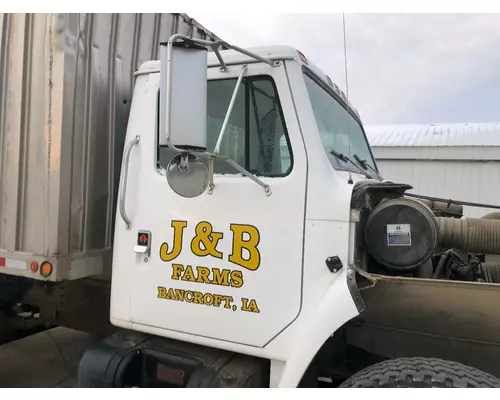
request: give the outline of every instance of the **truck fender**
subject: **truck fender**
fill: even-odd
[[[296,335],[292,338],[290,354],[286,362],[278,384],[278,388],[294,388],[298,386],[302,377],[309,365],[325,342],[331,336],[347,322],[361,313],[364,309],[364,303],[355,282],[355,271],[350,269],[344,269],[339,272],[337,277],[326,290],[317,306],[304,317],[296,331]]]

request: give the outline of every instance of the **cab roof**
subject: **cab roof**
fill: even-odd
[[[245,50],[272,61],[277,61],[292,60],[300,64],[305,66],[326,84],[334,90],[345,105],[348,104],[350,109],[359,119],[359,114],[352,104],[347,102],[347,98],[343,91],[339,89],[337,85],[332,82],[330,78],[317,67],[298,50],[289,46],[266,46],[264,47],[255,47],[245,48]],[[220,52],[224,61],[228,65],[230,65],[259,62],[253,58],[234,50],[221,50]],[[160,72],[160,60],[143,62],[136,74],[140,75]],[[208,67],[219,67],[220,63],[214,52],[208,52]]]

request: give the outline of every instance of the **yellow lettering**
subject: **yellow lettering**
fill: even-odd
[[[165,287],[158,287],[157,290],[158,288],[158,293],[157,297],[160,298],[166,298],[166,294],[167,292]]]
[[[160,250],[160,257],[162,261],[168,262],[173,260],[178,257],[182,250],[183,230],[187,225],[187,221],[172,221],[171,225],[174,229],[174,236],[172,249],[169,253],[169,247],[166,242],[161,245]]]
[[[194,291],[186,291],[182,289],[177,289],[161,287],[158,287],[158,298],[197,304],[216,307],[220,307],[222,303],[225,309],[232,309],[233,311],[237,311],[237,306],[232,304],[234,301],[233,297],[225,295],[209,293],[203,293]],[[242,301],[241,310],[249,312],[259,313],[260,311],[255,300],[251,300],[244,298],[240,300]]]
[[[212,294],[208,293],[206,293],[203,297],[203,301],[205,305],[210,306],[213,304],[214,300],[214,296]]]
[[[180,301],[184,301],[185,293],[185,291],[181,289],[175,289],[175,295],[176,299]]]
[[[243,276],[242,272],[237,270],[233,270],[232,272],[231,270],[231,286],[237,288],[241,287],[243,284]]]
[[[260,311],[255,300],[253,299],[250,300],[246,298],[242,298],[241,301],[242,305],[241,306],[241,310],[243,311],[256,313],[260,313]]]
[[[196,281],[200,283],[205,283],[209,284],[210,282],[209,276],[210,274],[210,269],[205,267],[201,267],[199,266],[197,267],[196,267],[198,275]]]
[[[172,268],[173,270],[172,274],[171,279],[175,280],[179,280],[179,278],[181,275],[184,269],[184,266],[180,264],[172,264]]]
[[[245,225],[231,224],[230,228],[233,233],[233,239],[232,254],[229,255],[229,261],[240,266],[253,271],[258,269],[260,265],[260,253],[257,247],[260,241],[260,235],[258,229],[250,225]],[[243,258],[243,251],[245,248],[249,253],[249,258],[247,259]],[[248,239],[244,241],[244,234],[248,235]]]
[[[229,286],[229,277],[230,271],[228,270],[221,270],[217,268],[213,268],[212,270],[213,276],[212,280],[212,284],[225,286]]]
[[[171,289],[173,288],[169,288],[167,294],[166,299],[173,300],[178,300],[175,298],[175,294],[173,290]]]
[[[203,304],[203,298],[202,293],[198,292],[194,292],[194,303],[197,304]]]
[[[189,264],[186,268],[184,273],[182,277],[181,276],[181,280],[185,281],[189,281],[194,282],[196,281],[192,267]]]
[[[231,308],[231,303],[233,302],[233,298],[230,296],[221,296],[223,301],[225,302],[224,307],[228,309]]]
[[[222,296],[217,294],[214,294],[213,297],[213,306],[217,307],[221,307],[220,306],[222,300]]]
[[[195,229],[196,236],[191,240],[191,250],[194,254],[198,256],[203,257],[210,255],[216,258],[222,259],[223,255],[216,248],[219,241],[223,237],[223,233],[218,232],[214,232],[211,224],[207,222],[199,222]]]

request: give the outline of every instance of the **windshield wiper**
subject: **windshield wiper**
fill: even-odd
[[[354,163],[351,159],[344,155],[344,154],[336,152],[335,150],[331,149],[330,152],[332,154],[341,160],[346,163],[350,162],[353,166],[355,166],[357,171],[363,175],[368,178],[373,178],[371,175],[363,171],[358,164]],[[365,168],[364,168],[365,170],[367,169]]]
[[[361,159],[357,154],[352,155],[365,170],[369,169],[378,177],[380,176],[378,172],[372,167],[371,166],[365,159]]]
[[[339,153],[332,149],[331,151],[330,149],[330,153],[334,155],[338,158],[345,162],[346,162],[350,161],[348,157],[347,157],[341,153]]]

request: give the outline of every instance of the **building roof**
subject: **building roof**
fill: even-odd
[[[412,125],[379,125],[365,126],[365,130],[369,141],[372,147],[500,147],[500,122],[492,122],[490,123],[467,123]]]

